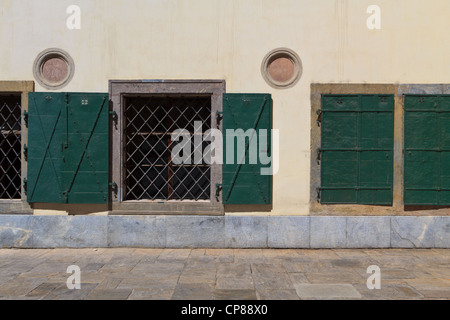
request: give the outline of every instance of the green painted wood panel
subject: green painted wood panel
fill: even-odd
[[[394,99],[393,95],[322,95],[321,124],[321,147],[320,152],[321,174],[320,203],[325,204],[359,204],[392,205],[393,171],[393,161]]]
[[[27,194],[29,202],[58,203],[107,203],[109,199],[108,191],[109,157],[109,120],[108,94],[104,93],[30,93],[29,128],[29,142],[28,183]]]
[[[65,129],[65,120],[66,116],[65,103],[65,96],[60,94],[52,93],[36,93],[29,93],[28,144],[27,196],[28,202],[61,203],[65,202],[62,196],[63,189],[61,173],[62,171],[62,134]]]
[[[406,95],[404,102],[405,109],[404,118],[405,123],[404,132],[405,139],[404,166],[404,205],[450,205],[450,165],[450,95]]]
[[[272,175],[261,175],[261,168],[265,168],[270,167],[270,163],[266,164],[261,163],[259,155],[264,154],[270,157],[271,153],[272,104],[272,100],[270,94],[223,94],[223,142],[224,146],[223,151],[224,161],[222,175],[222,200],[224,204],[271,204]],[[245,133],[250,133],[255,129],[256,135],[249,135],[239,147],[238,140],[235,136],[236,130],[241,130]],[[243,145],[246,151],[244,158],[238,158],[238,148],[242,148]],[[265,139],[267,146],[266,150],[261,149],[259,139]],[[256,148],[256,153],[253,159],[250,156],[252,148]],[[227,160],[227,155],[234,154],[232,164],[229,157]],[[233,144],[227,143],[227,141],[233,141]]]

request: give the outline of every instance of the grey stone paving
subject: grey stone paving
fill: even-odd
[[[311,299],[450,299],[450,249],[244,249],[192,249],[84,248],[80,249],[0,249],[0,299],[65,300],[93,299],[98,300],[171,300],[183,299],[192,300],[288,300]],[[66,272],[69,265],[78,265],[81,271],[81,289],[69,290],[65,281],[72,275]],[[381,289],[367,289],[368,276],[367,268],[372,265],[378,265],[381,271]],[[243,244],[246,239],[239,239]]]

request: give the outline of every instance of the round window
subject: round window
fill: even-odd
[[[34,76],[38,83],[45,88],[52,90],[60,89],[67,85],[72,79],[74,72],[74,64],[73,60],[68,53],[60,49],[52,48],[44,51],[39,54],[34,62],[33,69]]]
[[[287,48],[280,48],[273,50],[266,55],[262,63],[261,70],[263,77],[268,84],[275,88],[281,89],[284,88],[289,88],[295,85],[301,77],[302,71],[302,65],[299,56],[293,51]]]

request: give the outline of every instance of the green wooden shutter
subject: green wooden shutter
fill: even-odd
[[[322,95],[321,136],[321,188],[320,201],[324,204],[359,204],[388,205],[392,204],[393,160],[393,143],[394,97],[390,95]]]
[[[272,100],[270,94],[223,94],[223,127],[224,137],[223,142],[224,146],[223,151],[224,162],[223,167],[223,186],[222,200],[224,204],[271,204],[271,195],[272,175],[261,175],[261,169],[269,167],[272,164],[262,164],[258,155],[256,160],[250,158],[251,149],[256,143],[257,155],[264,153],[268,156],[271,156],[271,128]],[[249,135],[245,140],[245,158],[238,159],[238,145],[237,140],[234,136],[238,130],[242,130],[246,133],[250,133],[255,130],[256,135]],[[267,150],[260,150],[260,143],[259,139],[266,139],[267,145]],[[230,152],[234,154],[233,163],[227,160],[227,154],[230,155]],[[226,141],[234,141],[232,151],[231,144]]]
[[[450,146],[450,95],[406,95],[404,103],[405,109],[405,123],[404,134],[405,138],[404,165],[404,205],[450,205],[450,199]]]
[[[60,203],[107,203],[109,199],[108,192],[109,151],[108,128],[108,118],[109,110],[107,94],[97,93],[30,93],[28,167],[28,181],[27,194],[29,202]]]
[[[28,145],[27,196],[29,202],[62,203],[63,199],[62,195],[63,189],[61,174],[62,168],[62,134],[65,128],[65,121],[66,115],[64,95],[52,93],[29,93]]]

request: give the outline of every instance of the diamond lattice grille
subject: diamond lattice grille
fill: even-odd
[[[195,200],[210,199],[210,165],[204,162],[194,164],[194,153],[204,150],[207,144],[206,142],[196,146],[194,141],[195,122],[201,122],[202,126],[201,133],[195,133],[203,138],[204,133],[211,128],[211,97],[132,97],[125,100],[125,135],[126,175],[125,179],[126,191],[126,200]],[[172,141],[172,133],[178,129],[188,130],[192,138],[185,143],[191,143],[191,164],[175,164],[171,159],[173,147],[181,141]]]
[[[21,96],[7,95],[9,96],[0,96],[0,153],[0,199],[21,199]]]

